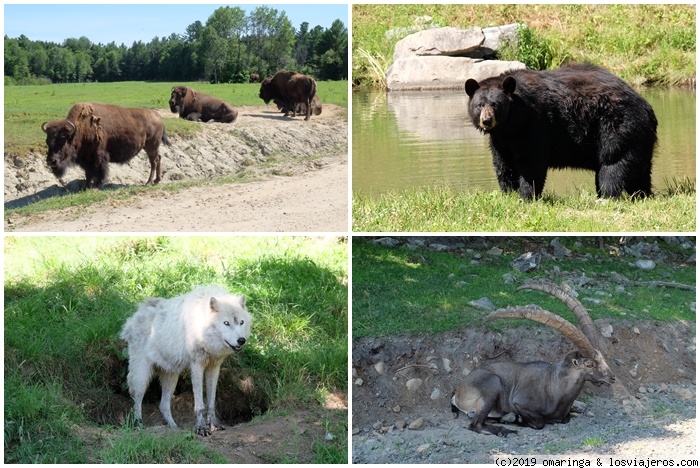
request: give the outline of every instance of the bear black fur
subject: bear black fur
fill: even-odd
[[[518,190],[522,199],[529,200],[541,196],[548,168],[580,168],[595,171],[596,190],[599,197],[618,197],[625,191],[633,196],[647,196],[651,194],[651,180],[652,158],[657,139],[657,120],[651,106],[625,82],[602,68],[589,64],[574,64],[550,71],[515,70],[479,82],[469,78],[465,83],[465,91],[470,98],[468,107],[470,119],[475,127],[490,136],[490,145],[495,169],[501,190],[505,192]]]

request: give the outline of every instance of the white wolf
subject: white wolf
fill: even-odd
[[[246,309],[245,296],[235,296],[216,286],[200,287],[185,295],[169,299],[149,298],[139,305],[137,312],[126,322],[119,336],[128,343],[129,358],[128,385],[134,404],[135,417],[140,423],[142,416],[142,400],[149,384],[155,373],[159,377],[162,389],[160,410],[168,425],[173,428],[177,426],[171,415],[170,401],[181,373],[190,369],[194,396],[195,432],[206,437],[212,430],[221,429],[215,414],[215,396],[220,367],[224,359],[235,351],[240,351],[250,334],[252,318]],[[207,419],[204,415],[203,384],[204,377],[207,385]]]

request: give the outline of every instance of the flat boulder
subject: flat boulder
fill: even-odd
[[[463,89],[466,80],[470,78],[480,81],[489,77],[495,76],[509,70],[526,68],[523,63],[515,61],[501,61],[477,59],[462,57],[432,56],[413,57],[396,60],[387,71],[386,76],[387,87],[390,91],[405,90],[414,90]]]
[[[410,35],[397,42],[394,53],[394,60],[419,56],[459,56],[464,57],[480,48],[485,39],[482,29],[477,27],[462,29],[451,27],[442,27],[444,28],[428,29]]]

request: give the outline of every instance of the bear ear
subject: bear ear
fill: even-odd
[[[505,93],[505,94],[509,95],[513,94],[516,88],[516,81],[514,77],[512,76],[508,76],[503,80],[502,85],[502,87]]]
[[[465,83],[465,91],[467,95],[471,98],[472,98],[474,94],[479,87],[479,85],[477,81],[473,79],[468,79]]]

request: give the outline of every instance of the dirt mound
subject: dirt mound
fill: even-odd
[[[289,190],[285,199],[275,200],[265,194],[277,192],[277,187],[254,189],[262,194],[258,204],[255,198],[246,203],[256,205],[251,214],[259,214],[261,218],[276,220],[277,224],[258,229],[254,226],[241,229],[234,225],[220,226],[221,212],[240,212],[227,195],[236,184],[228,184],[206,203],[196,203],[213,190],[209,187],[198,192],[196,188],[183,190],[184,197],[173,199],[166,194],[149,195],[142,206],[127,206],[123,212],[113,212],[123,206],[102,207],[86,215],[83,210],[38,218],[10,220],[5,229],[42,231],[113,230],[150,231],[199,231],[244,230],[284,231],[347,230],[347,178],[348,136],[347,109],[326,103],[322,114],[305,121],[301,118],[285,117],[272,106],[253,106],[239,108],[239,119],[233,124],[209,123],[201,125],[202,131],[192,138],[169,137],[173,146],[161,146],[163,185],[173,181],[208,181],[218,178],[243,174],[250,178],[267,180],[276,176],[297,177],[293,182],[296,192]],[[79,190],[85,173],[78,167],[71,168],[64,177],[67,186],[61,186],[45,165],[45,155],[36,153],[27,158],[5,153],[5,209],[25,206],[46,198],[60,196]],[[105,189],[144,184],[148,176],[149,164],[144,152],[140,153],[127,165],[112,164]],[[322,229],[302,223],[289,225],[282,214],[299,212],[300,219],[319,220],[319,214],[328,211],[329,205],[333,208],[331,224],[325,220]],[[184,215],[187,202],[201,218],[192,226],[178,224],[179,218],[187,220]],[[325,173],[307,185],[307,179],[313,180],[314,173],[329,168],[340,170],[330,173],[332,190],[322,187]],[[158,213],[175,213],[175,220],[159,220]],[[306,196],[310,191],[321,191],[326,197],[316,198]],[[135,220],[143,206],[152,209],[144,217]],[[52,222],[78,219],[78,224],[52,224]],[[169,110],[160,110],[163,118],[176,118]],[[31,226],[39,220],[44,224]]]
[[[568,424],[547,425],[542,431],[518,427],[519,433],[505,438],[476,434],[466,429],[469,420],[463,413],[456,421],[452,417],[449,400],[465,372],[491,359],[558,361],[572,346],[567,340],[549,329],[526,327],[495,333],[484,328],[468,328],[435,336],[368,338],[353,342],[353,461],[357,463],[492,463],[497,455],[563,455],[571,457],[592,457],[598,454],[620,456],[695,457],[695,324],[678,322],[670,324],[636,321],[613,323],[613,336],[606,351],[607,359],[618,380],[613,386],[597,388],[587,384],[578,399],[587,405],[587,409]],[[412,379],[412,384],[420,383],[416,389],[408,390],[406,383]],[[654,444],[639,443],[648,437],[654,437]],[[420,429],[408,429],[411,422]]]

